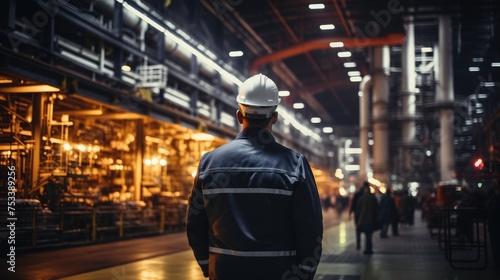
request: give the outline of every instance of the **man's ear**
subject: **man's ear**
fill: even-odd
[[[243,124],[243,119],[244,117],[241,111],[239,109],[236,111],[236,115],[238,122],[238,123]]]

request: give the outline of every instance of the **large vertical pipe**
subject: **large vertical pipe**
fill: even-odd
[[[453,75],[453,68],[452,29],[451,15],[439,16],[439,75],[438,86],[436,96],[436,102],[442,104],[439,115],[440,121],[440,150],[439,154],[440,160],[440,181],[446,181],[452,180],[454,176],[454,157],[453,130],[454,114],[452,105],[454,100]]]
[[[143,160],[145,147],[146,143],[145,144],[144,121],[141,119],[135,121],[136,129],[135,144],[136,142],[135,151],[135,157],[134,180],[134,190],[133,199],[137,201],[142,199],[142,186],[143,164]]]
[[[413,172],[411,164],[411,144],[415,141],[416,133],[415,119],[416,109],[416,99],[415,90],[416,86],[415,65],[415,51],[414,28],[413,17],[407,17],[408,21],[406,31],[406,40],[402,46],[402,70],[401,95],[403,120],[402,125],[403,160],[402,165],[405,174],[412,174]]]
[[[362,150],[360,157],[360,169],[358,175],[358,185],[361,185],[362,182],[367,181],[367,174],[369,166],[369,145],[368,141],[369,125],[370,112],[369,108],[370,94],[370,89],[372,82],[371,76],[366,74],[363,78],[360,84],[360,136],[359,134],[360,142],[360,146]]]
[[[31,185],[36,189],[38,182],[39,178],[39,174],[41,159],[41,153],[43,144],[42,141],[43,116],[44,112],[44,103],[45,97],[41,94],[33,93],[33,99],[32,123],[32,131],[33,139],[35,144],[33,149],[32,154],[31,179]]]
[[[389,90],[389,80],[390,52],[388,46],[374,48],[373,57],[373,70],[374,74],[373,93],[373,121],[374,137],[373,160],[374,178],[384,183],[388,183],[388,137],[388,112]]]

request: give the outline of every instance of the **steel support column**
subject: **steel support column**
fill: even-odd
[[[384,183],[388,183],[388,149],[389,145],[388,138],[389,136],[388,125],[389,81],[390,51],[388,46],[378,47],[373,49],[374,80],[373,85],[373,127],[374,139],[373,158],[374,162],[373,166],[374,172],[374,178]]]
[[[143,161],[145,145],[144,121],[143,119],[135,120],[136,131],[135,140],[136,147],[135,148],[135,156],[134,179],[134,188],[133,199],[137,201],[142,200],[142,185],[143,165]]]
[[[440,120],[440,146],[439,150],[440,178],[441,181],[448,181],[454,178],[454,157],[453,130],[454,114],[452,105],[454,100],[453,73],[452,23],[452,19],[450,15],[439,16],[439,71],[436,98],[436,102],[443,104],[440,110],[439,116]]]
[[[415,120],[416,110],[416,96],[415,90],[416,86],[415,63],[415,47],[414,28],[413,17],[409,17],[406,29],[406,40],[402,47],[402,76],[401,89],[402,113],[403,117],[402,126],[402,142],[403,146],[402,151],[403,160],[401,168],[403,168],[405,174],[414,174],[414,171],[412,167],[411,152],[412,152],[411,145],[415,142],[416,132]]]
[[[365,75],[360,85],[360,145],[362,151],[360,155],[360,163],[359,161],[360,169],[358,175],[358,186],[362,184],[362,182],[367,181],[367,174],[369,167],[369,145],[368,140],[370,112],[369,106],[370,98],[370,89],[372,82],[371,75]]]
[[[34,147],[32,153],[31,179],[31,184],[32,188],[36,188],[40,177],[39,170],[40,172],[41,157],[42,145],[43,147],[42,138],[43,121],[44,111],[44,106],[45,96],[42,94],[33,93],[33,98],[32,123],[32,132],[34,143]]]

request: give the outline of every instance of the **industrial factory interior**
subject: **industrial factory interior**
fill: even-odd
[[[314,280],[472,279],[500,279],[489,242],[496,239],[488,227],[489,219],[500,219],[487,213],[488,202],[493,199],[500,177],[500,1],[494,0],[131,0],[5,0],[0,2],[0,254],[2,279],[205,279],[185,239],[186,209],[201,156],[233,140],[242,129],[236,117],[238,90],[246,79],[260,72],[276,82],[281,100],[273,133],[277,142],[305,156],[311,166],[323,209],[323,254]],[[415,200],[415,224],[400,228],[400,236],[385,240],[374,234],[374,255],[367,256],[354,249],[354,224],[348,209],[354,194],[366,180],[378,197],[392,190],[395,196],[405,193]],[[455,211],[467,192],[479,195],[485,203],[474,212],[475,239],[467,248],[455,238]]]

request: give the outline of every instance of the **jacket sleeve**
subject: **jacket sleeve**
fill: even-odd
[[[201,183],[199,179],[199,169],[194,181],[194,186],[190,195],[188,202],[186,228],[188,242],[194,253],[196,259],[202,270],[205,277],[208,277],[209,266],[208,235],[208,221],[204,205],[204,201],[202,192]]]
[[[313,279],[322,254],[322,242],[323,228],[321,207],[316,183],[309,164],[302,155],[298,165],[299,183],[293,192],[292,203],[292,210],[293,220],[296,238],[296,242],[298,265],[303,273],[309,276],[307,279]]]

